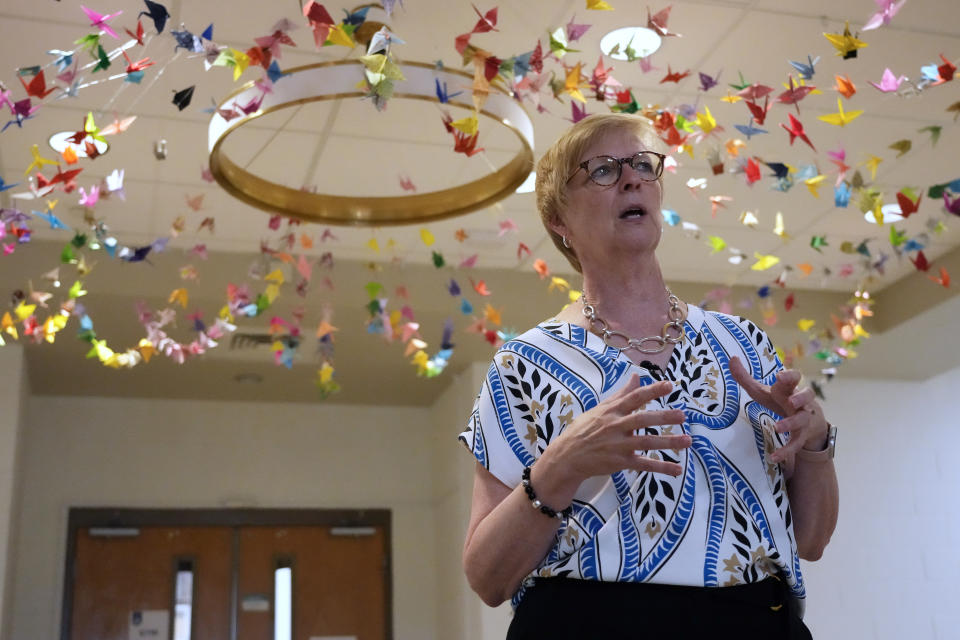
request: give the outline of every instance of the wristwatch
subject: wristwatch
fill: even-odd
[[[826,446],[821,451],[812,451],[802,448],[798,451],[797,456],[802,459],[814,462],[832,460],[835,456],[837,428],[834,424],[828,423],[828,430]]]

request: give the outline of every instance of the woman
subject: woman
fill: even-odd
[[[655,254],[662,232],[662,154],[653,151],[658,139],[645,119],[623,114],[589,116],[572,127],[546,153],[537,165],[537,204],[544,225],[558,247],[583,276],[583,297],[556,316],[503,345],[494,358],[462,440],[477,458],[471,516],[463,556],[468,583],[492,607],[511,597],[516,610],[507,639],[540,638],[674,637],[805,638],[810,634],[799,618],[804,591],[798,558],[818,559],[836,526],[838,491],[832,456],[833,430],[810,389],[798,390],[799,373],[783,370],[768,337],[749,320],[703,310],[681,301],[667,289]]]

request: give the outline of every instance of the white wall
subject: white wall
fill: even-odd
[[[431,469],[431,418],[427,409],[325,405],[261,404],[39,397],[29,400],[23,455],[23,489],[20,529],[22,541],[16,574],[12,637],[18,640],[58,637],[68,510],[69,506],[173,507],[217,507],[240,499],[256,507],[391,508],[395,639],[434,639],[437,600],[434,549],[436,545]]]
[[[957,463],[960,439],[956,400],[960,389],[960,368],[921,383],[863,381],[838,379],[826,387],[826,414],[839,428],[836,463],[841,493],[839,522],[836,531],[820,562],[804,564],[808,595],[806,622],[818,639],[853,638],[868,640],[923,639],[948,640],[960,637],[957,577],[960,573],[960,467]]]
[[[433,406],[434,436],[433,445],[437,533],[437,589],[441,600],[438,604],[437,637],[446,640],[501,640],[505,637],[511,614],[509,602],[494,609],[486,606],[470,588],[462,570],[461,555],[469,518],[475,460],[469,451],[457,442],[457,436],[465,427],[475,399],[489,364],[474,364],[460,374]]]
[[[462,372],[431,409],[346,407],[334,405],[269,405],[30,397],[22,439],[22,487],[12,636],[16,640],[57,637],[68,506],[217,507],[227,500],[243,499],[261,507],[384,507],[393,509],[394,610],[396,639],[502,640],[509,620],[509,604],[490,610],[469,590],[460,567],[460,553],[469,510],[473,464],[470,455],[454,441],[468,415],[487,365],[476,365]],[[960,619],[954,575],[960,574],[960,502],[952,491],[960,485],[960,471],[955,463],[960,437],[952,399],[960,388],[960,368],[924,383],[882,382],[838,379],[827,387],[826,413],[841,428],[836,462],[841,486],[840,520],[834,537],[820,562],[803,564],[808,589],[807,622],[817,639],[852,638],[871,640],[955,638]]]
[[[8,639],[12,623],[12,611],[10,605],[16,566],[16,558],[18,549],[17,518],[19,512],[22,439],[25,407],[29,392],[23,347],[14,344],[0,348],[0,640]]]

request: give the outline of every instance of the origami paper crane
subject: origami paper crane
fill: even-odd
[[[752,116],[752,120],[756,122],[759,125],[763,125],[767,114],[770,108],[768,97],[764,96],[765,103],[762,107],[754,101],[748,100],[744,100]]]
[[[125,50],[122,53],[127,63],[126,71],[128,74],[137,72],[155,64],[155,63],[151,61],[149,57],[144,58],[135,62],[131,61]]]
[[[176,51],[181,48],[185,49],[189,52],[196,53],[200,53],[204,51],[204,47],[201,39],[189,31],[183,29],[179,31],[173,30],[169,31],[174,37],[177,43],[174,49]]]
[[[575,23],[575,14],[566,25],[567,38],[570,43],[578,40],[588,31],[591,26],[590,24],[581,24]]]
[[[47,87],[42,68],[32,79],[29,83],[24,82],[23,76],[18,74],[21,83],[26,91],[28,96],[35,97],[39,100],[41,100],[58,88],[54,86]]]
[[[788,114],[789,118],[789,126],[781,122],[780,126],[789,133],[791,146],[797,136],[812,148],[815,152],[815,148],[805,133],[802,123],[793,116],[793,114]]]
[[[864,110],[858,110],[845,112],[843,108],[841,99],[837,98],[838,110],[839,112],[818,117],[819,120],[826,122],[830,124],[842,127],[851,122],[864,113]]]
[[[134,39],[139,46],[144,46],[144,40],[145,32],[142,23],[138,20],[137,24],[137,28],[135,32],[134,32],[129,29],[125,28],[125,32],[132,38]]]
[[[710,76],[702,72],[698,72],[698,75],[700,83],[700,90],[705,92],[717,85],[722,71],[716,74],[716,76]]]
[[[479,18],[479,19],[471,31],[460,35],[455,38],[455,49],[463,56],[468,46],[471,36],[476,33],[485,33],[496,30],[498,10],[494,7],[483,14],[474,6],[472,5]],[[563,29],[557,29],[558,32],[563,33]]]
[[[846,98],[849,99],[856,93],[856,89],[854,83],[850,80],[849,76],[845,76],[835,75],[835,81],[836,83],[833,88]]]
[[[39,147],[36,143],[31,146],[31,152],[33,159],[32,161],[24,173],[26,177],[34,168],[41,170],[44,165],[57,165],[57,162],[40,156]]]
[[[176,105],[179,111],[182,111],[189,106],[196,86],[191,86],[176,92],[172,101],[174,105]]]
[[[901,191],[896,194],[896,198],[901,210],[901,214],[905,219],[919,210],[919,205],[922,198],[922,194],[916,198],[916,202],[906,191]]]
[[[673,72],[669,64],[668,67],[668,74],[658,83],[662,84],[667,82],[671,82],[678,83],[684,78],[690,75],[691,71],[689,69],[685,71],[681,72]]]
[[[929,275],[928,276],[932,281],[946,288],[950,287],[950,278],[949,274],[945,268],[941,266],[939,278]]]
[[[814,60],[809,54],[807,63],[793,61],[789,61],[789,64],[797,70],[799,77],[805,80],[811,80],[815,72],[815,65],[819,62],[820,58],[819,56]]]
[[[955,123],[957,119],[960,115],[960,101],[954,103],[947,107],[946,111],[949,113],[951,112],[955,114],[953,119]]]
[[[942,132],[943,127],[939,125],[931,125],[917,130],[918,133],[922,133],[926,132],[930,134],[931,140],[931,145],[935,147],[939,139]]]
[[[901,157],[911,150],[912,146],[912,141],[908,139],[901,139],[891,144],[888,148],[895,150],[898,152],[896,156],[897,158]]]
[[[950,195],[948,191],[944,191],[943,194],[944,206],[946,211],[954,215],[960,216],[960,194],[951,200]]]
[[[791,74],[789,77],[789,89],[778,96],[777,101],[784,104],[793,104],[797,111],[799,116],[799,102],[807,96],[812,91],[817,87],[810,85],[795,85]]]
[[[114,135],[125,132],[132,124],[136,120],[137,116],[130,116],[121,120],[117,117],[114,122],[100,130],[101,136]]]
[[[837,51],[837,55],[845,59],[857,58],[857,49],[867,47],[868,44],[851,35],[848,21],[842,34],[825,33],[823,34],[834,47]]]
[[[871,30],[888,25],[892,19],[906,2],[906,0],[874,0],[879,10],[869,18],[863,28],[864,31]]]
[[[875,83],[871,81],[868,83],[880,91],[886,93],[896,92],[899,88],[902,82],[907,79],[906,76],[895,76],[890,68],[886,68],[883,73],[880,83]]]
[[[651,16],[648,6],[647,11],[648,19],[647,28],[654,30],[660,37],[680,37],[681,34],[669,31],[667,27],[667,24],[672,6],[668,5],[665,9],[660,10]]]
[[[99,29],[118,40],[120,36],[114,31],[108,23],[108,21],[122,14],[122,10],[112,14],[104,15],[100,14],[82,5],[81,8],[90,20],[91,22],[91,26]]]
[[[549,46],[552,54],[559,60],[568,52],[573,53],[580,51],[570,48],[565,30],[561,28],[559,28],[549,34]]]
[[[153,22],[156,30],[158,34],[163,32],[166,22],[170,15],[166,7],[159,3],[151,0],[144,0],[147,10],[139,13],[137,17],[145,16],[149,17]],[[141,40],[141,38],[136,39]]]
[[[767,130],[752,126],[754,121],[752,118],[747,125],[743,125],[735,124],[734,127],[749,139],[754,135],[764,133],[768,133]]]

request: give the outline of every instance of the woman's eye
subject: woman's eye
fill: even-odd
[[[608,177],[615,172],[614,163],[608,162],[598,162],[591,170],[590,175],[595,179]]]

